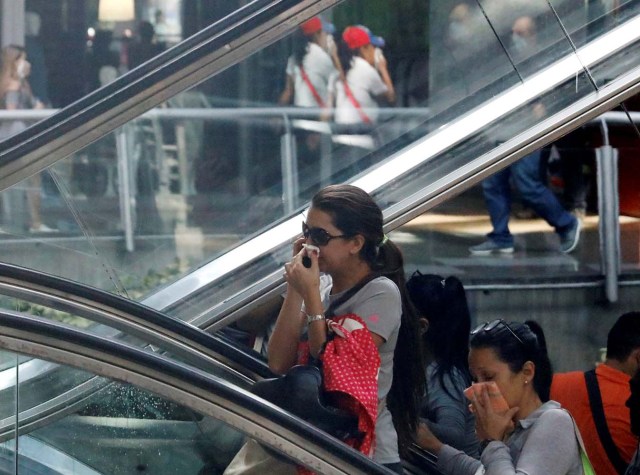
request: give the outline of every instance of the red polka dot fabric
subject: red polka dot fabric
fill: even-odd
[[[358,415],[360,431],[365,434],[361,441],[355,441],[353,446],[366,455],[371,456],[374,450],[375,436],[375,428],[378,404],[378,389],[377,380],[380,363],[380,357],[376,346],[364,320],[354,314],[335,317],[327,321],[328,329],[337,335],[328,342],[321,357],[323,364],[323,383],[326,391],[338,395],[339,407],[354,413]],[[356,328],[351,331],[347,328]]]
[[[320,357],[322,364],[324,390],[330,394],[335,405],[358,416],[358,429],[365,435],[360,439],[352,439],[345,442],[368,456],[372,456],[375,448],[375,429],[378,407],[378,388],[377,379],[380,366],[380,358],[378,350],[364,320],[355,314],[348,314],[327,319],[328,330],[336,336],[328,341]],[[308,342],[304,342],[299,345],[298,364],[307,364],[309,360]],[[298,474],[307,475],[313,473],[302,467],[298,467]]]

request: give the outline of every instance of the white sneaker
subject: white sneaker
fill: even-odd
[[[36,227],[30,227],[29,231],[32,233],[45,233],[58,232],[58,230],[50,227],[43,223]]]
[[[507,244],[501,244],[489,239],[484,242],[469,248],[469,251],[472,255],[483,256],[489,255],[493,253],[504,254],[512,254],[514,251],[514,246]]]

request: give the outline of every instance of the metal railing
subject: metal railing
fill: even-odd
[[[297,207],[298,180],[295,131],[302,130],[316,132],[328,138],[340,128],[339,124],[316,120],[322,111],[314,108],[273,107],[221,108],[169,108],[163,107],[150,110],[116,130],[117,179],[121,221],[126,249],[133,252],[135,245],[135,195],[133,146],[135,141],[135,125],[140,120],[158,120],[175,121],[176,137],[184,136],[185,121],[191,120],[206,121],[246,121],[271,127],[274,120],[279,120],[282,129],[280,150],[283,192],[282,197],[285,214],[292,214]],[[599,128],[602,138],[602,145],[596,149],[600,252],[600,262],[606,296],[610,302],[617,301],[621,263],[618,182],[618,151],[610,142],[609,125],[631,125],[626,114],[621,112],[608,112],[589,122],[592,127]],[[377,110],[384,123],[384,118],[400,118],[425,120],[429,115],[429,108],[389,108]],[[0,112],[0,121],[16,120],[35,121],[51,115],[56,110],[30,110],[4,111]],[[185,149],[186,142],[178,140],[178,157],[181,183],[180,190],[186,190],[186,171],[190,167]],[[331,173],[330,165],[322,164],[320,181],[324,181]],[[636,124],[640,124],[640,113],[630,113],[630,117]]]

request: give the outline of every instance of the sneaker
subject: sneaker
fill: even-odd
[[[32,233],[47,233],[56,232],[59,230],[50,227],[43,223],[36,227],[30,227],[29,231]]]
[[[561,240],[560,247],[561,252],[566,253],[570,253],[575,250],[579,242],[581,227],[581,223],[579,219],[575,219],[575,222],[571,229],[570,229],[565,233],[560,236]]]
[[[494,241],[490,239],[480,244],[469,247],[469,252],[473,255],[489,255],[493,253],[510,254],[514,252],[514,248],[512,244],[501,244]]]

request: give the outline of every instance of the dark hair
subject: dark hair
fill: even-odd
[[[629,312],[620,316],[608,333],[607,344],[607,358],[623,361],[627,358],[633,350],[640,347],[640,312]]]
[[[301,65],[304,58],[308,51],[309,45],[312,39],[308,36],[304,35],[302,31],[298,30],[292,34],[292,54],[294,61],[295,65]]]
[[[341,39],[338,43],[338,56],[343,69],[345,76],[352,66],[352,61],[353,57],[358,55],[358,50],[353,50],[349,48],[345,41]]]
[[[155,30],[153,26],[150,22],[146,21],[141,21],[138,25],[138,33],[140,38],[143,42],[150,43],[155,35]]]
[[[399,248],[384,235],[382,211],[367,192],[357,187],[350,185],[331,185],[322,189],[313,197],[311,207],[330,214],[335,226],[344,234],[350,236],[361,235],[365,241],[359,255],[370,267],[372,272],[388,278],[394,282],[400,291],[402,303],[402,315],[398,338],[394,354],[392,386],[387,397],[387,402],[399,439],[399,448],[402,453],[410,446],[417,428],[420,403],[425,390],[425,377],[423,368],[415,363],[422,355],[418,323],[415,310],[407,294],[404,274],[403,257]]]
[[[511,322],[507,324],[520,340],[516,339],[505,325],[499,325],[488,331],[480,331],[471,336],[470,348],[489,348],[494,350],[501,361],[508,364],[511,370],[516,373],[521,371],[526,361],[532,361],[535,366],[535,373],[533,381],[533,386],[542,402],[548,401],[553,374],[552,366],[548,356],[546,341],[542,328],[537,322],[529,320],[524,323]]]
[[[407,282],[407,287],[409,295],[418,312],[429,321],[428,329],[423,335],[423,342],[424,348],[431,356],[437,365],[434,375],[439,379],[441,385],[452,399],[458,399],[463,396],[451,394],[444,382],[445,375],[451,376],[451,372],[455,368],[462,374],[468,386],[471,382],[468,364],[469,338],[471,319],[464,288],[461,281],[455,276],[444,278],[440,275],[430,274],[422,274],[417,270]]]

